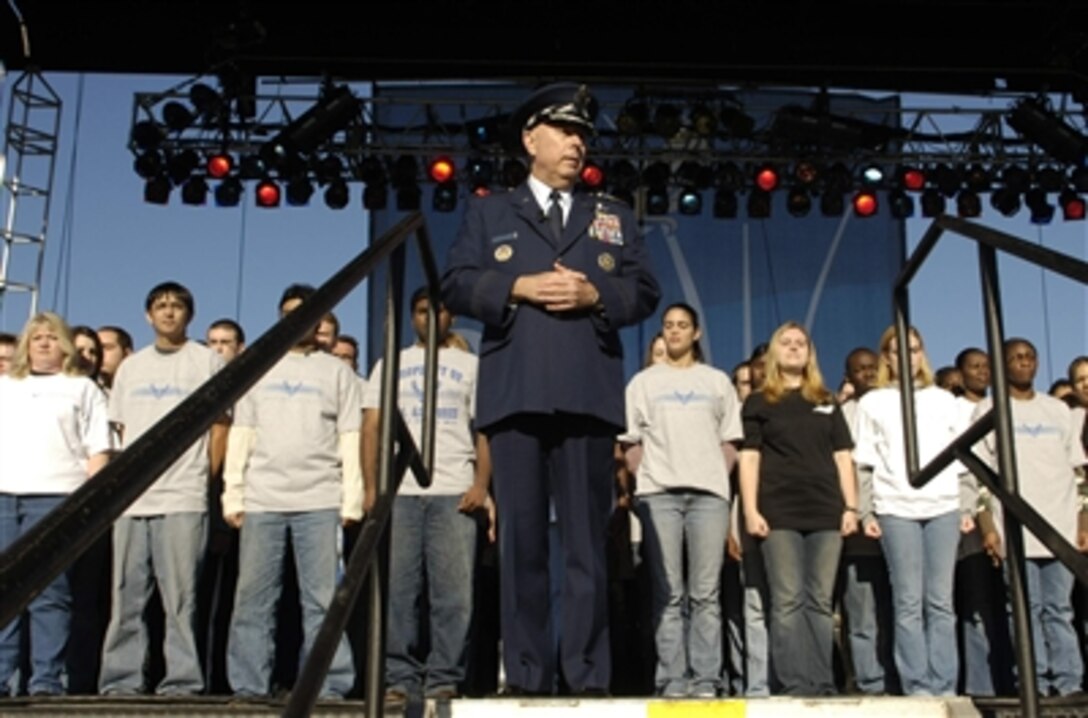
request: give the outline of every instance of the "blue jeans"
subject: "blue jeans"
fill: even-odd
[[[954,695],[958,677],[958,657],[956,635],[956,619],[953,604],[953,581],[959,538],[959,514],[954,511],[926,519],[910,519],[887,515],[877,515],[882,531],[882,546],[889,572],[895,615],[894,654],[903,692],[907,695]]]
[[[653,619],[657,652],[656,686],[659,692],[667,696],[716,694],[721,689],[722,661],[720,582],[729,517],[729,501],[714,495],[694,492],[676,492],[642,496],[639,509],[646,528],[644,540],[648,553],[653,581]],[[686,628],[682,609],[685,601],[690,602],[690,623]]]
[[[775,673],[781,693],[789,695],[833,695],[836,691],[832,666],[834,639],[834,622],[832,601],[842,543],[841,533],[837,530],[803,531],[773,528],[764,540],[762,550],[771,596],[771,615],[770,622],[771,652],[775,657]]]
[[[135,694],[145,691],[144,664],[147,656],[148,638],[143,612],[157,582],[165,617],[164,653],[165,673],[155,692],[162,695],[188,695],[202,693],[204,682],[198,653],[195,627],[198,577],[207,534],[207,515],[200,511],[143,517],[120,517],[114,525],[111,589],[111,617],[104,644],[99,689],[103,694]]]
[[[1027,559],[1025,565],[1037,680],[1040,693],[1044,696],[1051,692],[1066,695],[1082,690],[1083,664],[1077,636],[1073,626],[1072,590],[1074,581],[1073,575],[1058,559]]]
[[[334,594],[338,568],[338,542],[341,529],[338,509],[300,512],[247,512],[240,532],[239,569],[234,608],[228,638],[228,679],[234,694],[246,696],[268,696],[275,651],[276,608],[282,592],[283,563],[289,539],[293,552],[298,577],[303,629],[303,657],[309,653]],[[346,637],[342,637],[325,679],[322,695],[329,697],[343,697],[351,690],[355,676]]]
[[[867,694],[890,693],[895,683],[892,647],[891,593],[884,558],[878,555],[844,556],[843,567],[844,578],[842,608],[847,628],[846,632],[857,690]]]
[[[31,671],[27,688],[30,693],[58,695],[64,691],[61,677],[65,667],[65,652],[68,643],[72,601],[67,574],[61,573],[27,607],[30,629],[30,661]],[[68,497],[65,495],[17,495],[0,493],[0,550],[4,550]],[[21,634],[24,620],[21,615],[0,629],[0,695],[6,693],[12,677],[21,662]]]
[[[426,695],[457,688],[464,678],[473,602],[472,591],[477,528],[475,519],[459,511],[460,494],[431,496],[397,496],[394,503],[390,547],[388,625],[386,645],[386,682],[389,687],[397,687],[412,695],[418,694],[421,688]],[[420,626],[419,613],[425,576],[429,609],[430,649],[424,664],[416,656]]]
[[[1012,675],[1009,665],[1012,654],[1009,649],[1005,611],[1004,585],[1000,570],[994,567],[990,558],[984,551],[965,555],[957,561],[956,586],[957,612],[960,624],[963,653],[962,658],[963,692],[972,696],[993,696],[1006,691],[1012,684]]]

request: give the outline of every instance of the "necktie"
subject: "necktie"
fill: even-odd
[[[555,241],[558,243],[562,240],[563,220],[563,215],[561,203],[561,194],[556,190],[553,189],[549,197],[551,203],[548,212],[548,221]]]

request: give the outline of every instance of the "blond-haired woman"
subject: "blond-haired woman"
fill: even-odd
[[[889,571],[895,615],[894,656],[903,691],[907,695],[954,695],[959,673],[953,593],[953,580],[960,531],[969,532],[973,527],[971,492],[961,493],[957,465],[949,466],[919,490],[909,484],[902,420],[896,328],[890,326],[881,337],[877,388],[866,393],[858,403],[856,461],[865,500],[861,509],[865,535],[880,539]],[[920,462],[924,465],[951,442],[965,426],[955,396],[935,385],[920,332],[910,327],[908,346]]]
[[[66,323],[56,314],[45,312],[35,315],[26,326],[18,342],[10,374],[0,377],[0,551],[6,548],[64,500],[88,478],[105,465],[110,444],[105,397],[96,384],[84,375]],[[55,695],[63,692],[62,675],[71,617],[71,593],[66,576],[62,574],[29,603],[30,660],[29,693],[40,695]],[[6,691],[11,677],[21,661],[20,637],[22,618],[17,618],[0,630],[0,690]]]
[[[771,600],[770,634],[772,662],[781,693],[792,695],[824,695],[836,692],[832,664],[834,626],[832,600],[843,536],[857,531],[856,483],[850,452],[852,445],[850,432],[832,392],[824,384],[810,335],[799,323],[789,321],[778,328],[769,342],[764,386],[746,400],[742,414],[745,438],[739,461],[741,494],[748,532],[761,541]]]

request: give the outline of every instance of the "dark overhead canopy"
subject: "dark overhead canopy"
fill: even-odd
[[[665,2],[598,0],[536,2],[465,0],[349,3],[318,0],[286,3],[227,0],[148,1],[18,0],[0,5],[0,56],[10,71],[26,68],[16,13],[21,11],[30,39],[31,63],[44,71],[201,74],[228,60],[257,75],[325,75],[357,80],[574,77],[659,82],[848,87],[886,90],[980,93],[990,90],[1063,91],[1079,89],[1088,75],[1088,4],[1082,0],[1006,2],[999,0],[893,0],[859,3],[692,0]]]

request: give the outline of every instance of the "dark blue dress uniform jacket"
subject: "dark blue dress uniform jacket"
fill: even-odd
[[[480,350],[480,378],[476,414],[477,427],[484,428],[517,413],[570,413],[594,417],[617,427],[624,427],[624,381],[619,328],[646,319],[655,309],[661,295],[631,210],[610,197],[575,193],[561,241],[556,244],[545,215],[525,183],[511,192],[470,199],[460,231],[450,250],[443,280],[444,302],[453,313],[475,317],[485,324]],[[520,275],[551,270],[557,259],[568,268],[585,273],[601,294],[597,310],[553,313],[530,304],[511,305],[509,297],[514,280]]]

